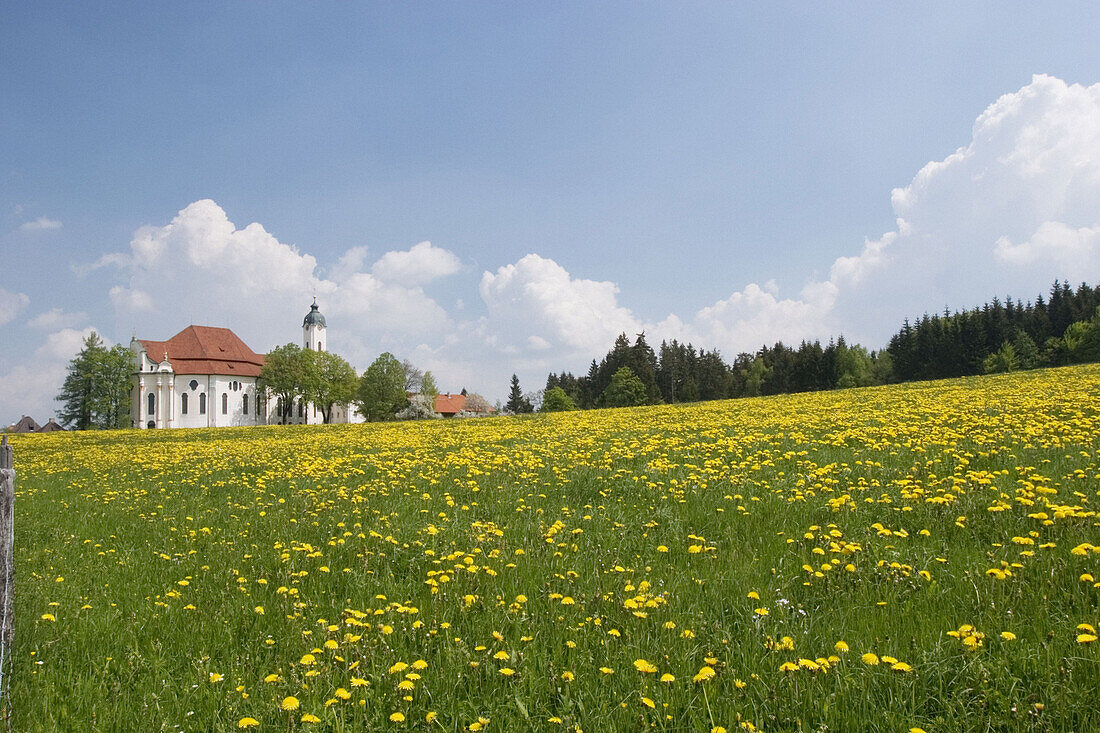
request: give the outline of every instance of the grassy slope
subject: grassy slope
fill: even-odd
[[[485,717],[491,729],[517,728],[608,730],[735,728],[744,720],[766,730],[1084,730],[1100,728],[1094,690],[1100,688],[1100,643],[1078,643],[1078,623],[1100,624],[1096,589],[1082,574],[1100,575],[1097,530],[1099,368],[1083,367],[995,377],[716,403],[474,421],[384,425],[63,434],[17,437],[17,640],[12,688],[16,730],[230,730],[250,716],[265,730],[463,729]],[[985,635],[974,651],[949,633],[965,623]],[[413,669],[389,670],[419,660],[427,663],[408,692],[396,686]],[[864,653],[895,657],[912,671],[861,662]],[[292,694],[301,706],[291,714],[278,706]],[[692,681],[704,666],[717,672],[712,680]],[[638,672],[634,660],[650,661],[657,673]]]

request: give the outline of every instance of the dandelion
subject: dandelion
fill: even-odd
[[[285,711],[291,711],[299,709],[299,700],[293,696],[286,696],[281,703],[280,708]]]
[[[319,717],[311,713],[306,713],[301,716],[300,721],[304,723],[312,723],[321,722]]]
[[[390,714],[389,719],[391,722],[398,723],[404,722],[406,718],[403,713],[399,712],[394,712]]]
[[[867,665],[874,666],[879,664],[879,657],[875,654],[870,652],[866,652],[861,657],[861,661]]]
[[[566,682],[570,682],[574,681],[575,677],[574,673],[570,671],[566,671],[561,674],[561,679]]]
[[[515,674],[515,670],[508,667],[504,667],[499,670],[499,674],[506,676],[511,676]]]
[[[847,653],[849,650],[849,646],[846,642],[841,640],[836,642],[834,649],[838,652],[843,653]]]
[[[259,721],[257,719],[250,717],[242,717],[238,722],[237,727],[241,729],[247,729],[257,727],[260,725]]]
[[[716,675],[715,670],[709,666],[704,666],[693,676],[693,682],[700,683],[710,680]]]
[[[215,672],[211,672],[209,675],[209,681],[211,684],[216,683],[221,681],[225,678],[222,674]]]
[[[605,667],[600,667],[599,670],[602,674],[609,675],[613,674],[614,670],[608,667],[604,666]]]
[[[675,676],[669,673],[663,673],[660,678],[660,682],[665,683],[670,683],[675,681]]]
[[[1013,632],[1007,631],[1003,631],[999,634],[1001,638],[1006,641],[1011,641],[1016,640],[1017,636]]]
[[[655,673],[659,670],[654,664],[644,659],[636,659],[634,663],[635,668],[640,672],[645,673]]]

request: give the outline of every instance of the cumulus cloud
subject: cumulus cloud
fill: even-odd
[[[206,198],[184,207],[167,225],[142,227],[134,235],[128,252],[108,253],[83,271],[109,266],[117,267],[127,280],[110,288],[108,295],[120,319],[150,338],[167,338],[189,323],[231,327],[256,350],[265,351],[280,343],[300,340],[299,323],[313,295],[317,295],[328,318],[345,325],[330,336],[330,347],[357,362],[373,359],[376,344],[441,333],[452,326],[448,315],[421,286],[460,270],[460,262],[452,252],[424,242],[404,251],[385,252],[372,263],[366,247],[353,247],[324,272],[314,256],[279,240],[258,222],[238,228],[218,204]]]
[[[484,272],[478,289],[489,313],[481,325],[481,331],[489,344],[514,347],[528,342],[543,351],[549,346],[571,353],[596,354],[606,349],[618,333],[641,330],[641,324],[631,311],[617,303],[618,286],[611,282],[573,278],[566,270],[554,261],[535,254],[528,254],[515,263],[498,268],[496,272]]]
[[[413,285],[421,285],[446,276],[454,274],[460,270],[461,266],[460,260],[450,251],[432,246],[430,242],[424,241],[405,251],[395,251],[384,254],[374,265],[372,269],[373,275],[383,281]]]
[[[603,354],[617,333],[646,330],[652,341],[674,337],[731,354],[779,341],[792,342],[844,333],[877,348],[882,346],[903,318],[949,306],[963,308],[999,295],[1032,298],[1056,279],[1100,280],[1100,84],[1086,87],[1039,74],[1028,85],[995,101],[975,120],[970,141],[942,159],[925,164],[907,185],[890,193],[897,228],[864,241],[857,253],[835,257],[828,269],[827,279],[804,282],[795,296],[782,297],[775,282],[751,283],[686,319],[674,314],[657,323],[644,323],[618,301],[615,283],[575,279],[555,262],[533,255],[483,276],[480,292],[490,314],[476,328],[485,343],[533,360],[550,345],[550,352]]]
[[[87,320],[87,315],[83,312],[70,313],[58,308],[53,308],[36,316],[27,322],[30,327],[42,330],[54,330],[64,328],[72,328]]]
[[[24,308],[29,304],[30,300],[26,294],[22,293],[16,293],[0,288],[0,326],[8,323],[15,319]]]
[[[28,231],[55,230],[62,228],[62,223],[56,220],[52,220],[44,216],[32,221],[25,222],[20,226],[21,230]]]

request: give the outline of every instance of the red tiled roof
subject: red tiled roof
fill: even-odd
[[[466,396],[461,394],[439,394],[435,396],[434,408],[437,413],[450,415],[454,415],[464,408],[466,401]]]
[[[166,352],[175,374],[212,374],[248,377],[258,377],[265,358],[255,353],[231,330],[223,328],[190,325],[167,341],[138,340],[152,361],[161,361]]]

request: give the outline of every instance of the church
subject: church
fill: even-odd
[[[262,400],[262,392],[258,383],[265,356],[253,352],[231,329],[191,325],[165,341],[132,338],[130,346],[134,364],[130,412],[133,427],[143,429],[213,427],[261,425],[278,422],[275,400]],[[320,351],[325,350],[327,323],[315,300],[303,321],[303,348]],[[292,407],[288,422],[299,424],[320,424],[324,418],[314,405],[300,401]],[[337,404],[333,409],[330,423],[345,423],[349,421],[351,407]]]

